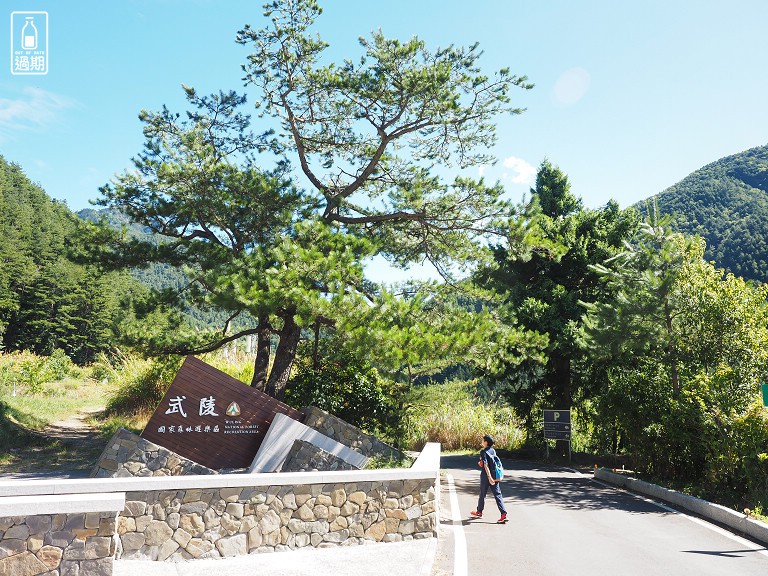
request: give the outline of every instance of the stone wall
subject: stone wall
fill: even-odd
[[[315,547],[329,547],[436,537],[439,512],[439,444],[427,444],[411,469],[361,470],[289,473],[132,477],[128,478],[11,480],[3,482],[0,500],[0,576],[111,576],[114,557],[175,561]]]
[[[112,572],[112,562],[116,547],[116,512],[91,512],[89,513],[41,514],[7,517],[0,517],[0,576],[110,576]]]
[[[126,559],[182,561],[198,558],[226,557],[253,553],[296,549],[309,546],[324,547],[380,542],[404,541],[437,536],[437,505],[434,479],[415,479],[296,485],[240,487],[127,493],[125,510],[118,517],[119,557]]]
[[[303,440],[297,439],[290,450],[281,468],[281,472],[310,472],[344,470],[353,470],[360,469],[355,466],[311,443]]]
[[[381,457],[387,459],[402,460],[403,456],[398,450],[339,418],[334,416],[315,407],[305,407],[300,410],[305,414],[304,424],[318,431],[344,445],[352,448],[368,457]]]
[[[173,476],[213,474],[217,472],[194,462],[142,438],[123,428],[119,428],[107,444],[96,465],[91,473],[91,477],[101,478],[108,477],[128,477]]]

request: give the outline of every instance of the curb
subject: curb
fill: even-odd
[[[728,508],[676,491],[610,471],[604,468],[599,468],[594,471],[594,479],[598,480],[681,507],[700,516],[726,526],[763,544],[768,544],[768,524],[755,520]]]

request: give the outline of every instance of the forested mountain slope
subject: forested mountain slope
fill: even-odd
[[[130,291],[123,276],[116,274],[102,275],[92,268],[74,262],[70,255],[78,251],[76,230],[79,220],[63,203],[53,200],[38,186],[29,180],[18,165],[8,162],[0,155],[0,349],[24,349],[47,355],[59,348],[77,362],[90,362],[100,350],[106,349],[115,338],[115,328],[121,315],[120,298]]]
[[[158,291],[169,289],[182,292],[190,284],[189,277],[180,269],[167,264],[153,263],[144,268],[136,268],[131,270],[130,275],[151,290]],[[111,209],[84,209],[77,212],[79,218],[93,222],[99,222],[103,217],[109,225],[117,230],[125,227],[127,236],[146,242],[161,242],[163,237],[155,234],[148,228],[130,221],[126,215]],[[190,305],[185,307],[182,315],[187,324],[192,327],[203,330],[212,329],[220,330],[226,325],[229,315],[218,309],[202,309]],[[231,326],[238,326],[249,325],[253,320],[249,315],[244,314],[233,322]]]
[[[768,282],[768,144],[723,158],[701,168],[655,197],[661,212],[675,216],[675,227],[682,232],[699,235],[705,238],[707,246],[705,257],[738,276],[762,282]],[[640,210],[647,209],[644,202]]]

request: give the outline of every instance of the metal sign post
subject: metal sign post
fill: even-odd
[[[544,423],[544,437],[545,441],[550,439],[559,440],[567,440],[569,451],[569,463],[571,460],[571,415],[570,410],[565,410],[543,409]],[[549,456],[549,445],[547,442],[547,459]]]

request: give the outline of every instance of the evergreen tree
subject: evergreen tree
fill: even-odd
[[[495,266],[483,269],[476,276],[477,283],[495,293],[502,304],[500,310],[508,323],[547,336],[546,360],[543,366],[535,362],[513,363],[500,366],[498,371],[488,374],[530,421],[534,418],[532,412],[535,406],[568,409],[579,394],[584,395],[590,386],[578,339],[584,310],[581,302],[595,302],[609,298],[609,293],[599,275],[590,267],[615,255],[621,250],[623,241],[631,236],[638,220],[634,210],[620,210],[614,201],[601,210],[587,210],[571,192],[567,176],[558,168],[546,160],[539,166],[535,189],[531,189],[531,198],[519,217],[511,222],[508,247],[496,247],[495,252]]]
[[[653,210],[625,251],[604,264],[593,267],[616,293],[615,300],[588,304],[584,325],[585,352],[611,366],[600,383],[601,391],[596,403],[595,424],[610,429],[623,447],[636,455],[640,466],[669,477],[694,480],[703,474],[706,466],[719,469],[719,462],[732,456],[711,453],[711,446],[727,444],[730,429],[753,404],[768,368],[768,287],[754,287],[706,261],[704,241],[670,231],[668,219],[660,219]]]
[[[61,348],[74,362],[85,363],[93,360],[98,352],[113,347],[122,315],[121,294],[126,297],[132,291],[123,287],[126,279],[113,274],[101,275],[94,268],[75,263],[71,258],[82,249],[78,244],[78,230],[80,221],[64,204],[51,200],[43,190],[29,181],[19,166],[7,162],[0,157],[0,284],[0,341],[6,349],[27,349],[47,356]]]
[[[274,129],[260,136],[250,132],[248,116],[239,111],[246,98],[230,91],[203,98],[191,88],[185,88],[192,109],[184,118],[167,110],[141,113],[147,145],[135,161],[137,172],[123,174],[103,190],[103,204],[123,211],[134,221],[168,238],[157,245],[118,238],[102,229],[100,260],[107,266],[122,267],[157,261],[185,267],[192,284],[184,290],[195,303],[227,310],[230,320],[248,315],[256,320],[251,327],[233,330],[227,322],[217,334],[184,343],[163,342],[163,349],[188,352],[213,350],[246,334],[258,335],[253,385],[279,397],[289,377],[303,327],[333,326],[341,330],[347,319],[364,317],[387,296],[364,279],[362,261],[378,253],[401,265],[429,259],[448,277],[454,263],[465,261],[483,250],[479,238],[499,233],[499,219],[511,209],[501,198],[504,189],[462,177],[446,184],[431,169],[435,162],[465,166],[490,160],[484,151],[495,141],[494,117],[521,112],[510,105],[509,92],[515,87],[530,88],[526,81],[501,70],[493,79],[479,72],[477,47],[430,51],[417,38],[402,44],[377,33],[361,43],[366,55],[357,63],[321,65],[321,54],[327,45],[309,31],[321,10],[313,0],[269,4],[270,28],[241,30],[237,41],[254,46],[245,68],[247,85],[257,88],[257,102]],[[311,190],[296,189],[288,160],[295,159]],[[267,150],[277,154],[277,161],[270,165]],[[273,359],[270,353],[272,339],[278,340]]]

